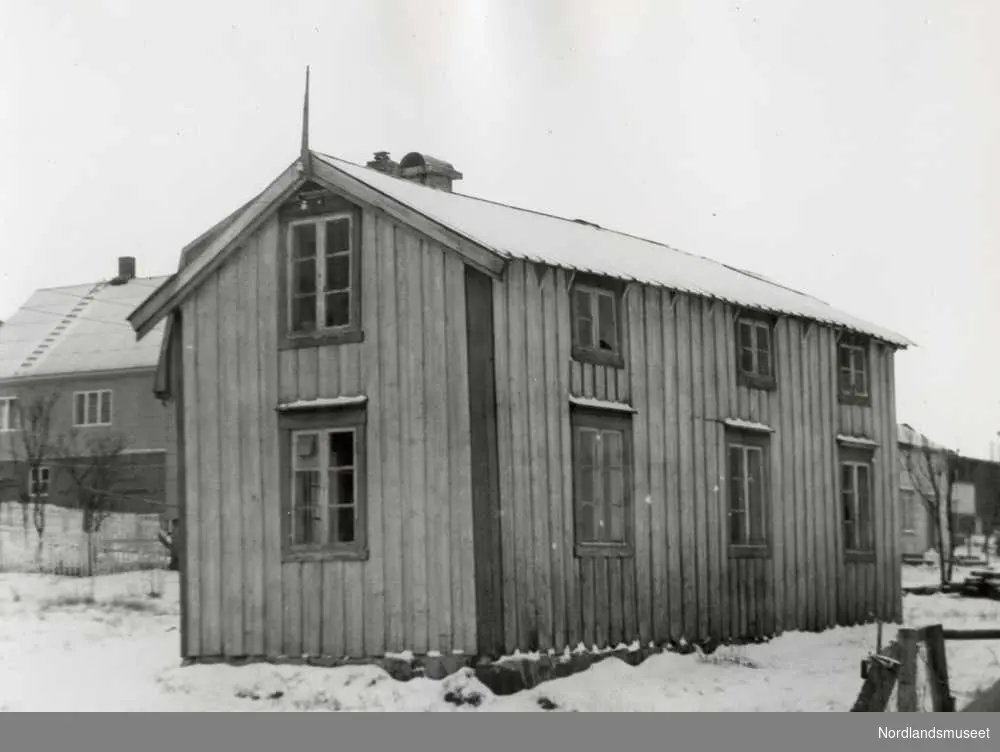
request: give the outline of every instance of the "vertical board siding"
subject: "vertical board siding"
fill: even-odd
[[[185,628],[189,654],[203,656],[248,654],[362,656],[402,650],[476,651],[476,626],[468,409],[449,398],[467,393],[464,268],[460,258],[373,213],[363,213],[362,297],[363,343],[278,351],[277,319],[280,224],[276,218],[266,224],[185,303],[184,351],[187,511],[189,590]],[[368,560],[282,562],[277,405],[282,401],[359,394],[368,395]]]
[[[830,328],[781,317],[774,328],[777,390],[750,389],[737,383],[734,333],[737,311],[731,306],[631,284],[624,295],[626,367],[619,369],[576,362],[570,357],[569,274],[557,269],[540,276],[524,262],[511,262],[504,280],[495,284],[494,296],[502,545],[505,558],[503,599],[507,650],[531,648],[539,638],[556,649],[586,643],[747,638],[796,629],[816,629],[899,610],[887,560],[893,555],[891,483],[880,463],[875,469],[879,498],[880,585],[871,564],[844,564],[838,504],[837,433],[861,433],[880,440],[891,435],[880,426],[892,426],[891,399],[887,394],[868,408],[849,410],[837,404],[835,334]],[[577,559],[573,552],[570,422],[568,399],[571,395],[626,402],[633,406],[633,493],[634,557],[613,560]],[[742,418],[771,426],[770,557],[762,560],[729,558],[724,418]],[[878,389],[887,393],[893,380],[885,349],[876,349]],[[563,368],[551,367],[555,356]]]
[[[877,344],[871,348],[872,406],[839,405],[836,393],[836,334],[828,328],[782,317],[774,328],[777,390],[750,389],[736,382],[734,307],[633,284],[627,288],[623,309],[625,367],[596,366],[572,360],[568,272],[512,261],[492,289],[498,507],[495,582],[499,594],[493,643],[507,652],[622,642],[742,638],[901,615],[899,591],[893,350]],[[268,222],[184,304],[183,331],[187,590],[185,640],[189,655],[378,655],[405,650],[477,651],[477,553],[474,532],[465,269],[458,257],[378,214],[363,213],[362,313],[365,338],[354,344],[278,351],[277,333],[279,221]],[[356,394],[367,395],[369,558],[365,561],[281,561],[277,412],[279,401]],[[634,556],[617,559],[575,558],[570,395],[629,403],[634,407],[632,484]],[[724,418],[743,418],[771,426],[769,559],[729,558]],[[844,563],[838,488],[838,433],[864,435],[881,442],[874,468],[877,556],[875,563]]]

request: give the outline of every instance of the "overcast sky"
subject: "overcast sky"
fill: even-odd
[[[824,4],[795,0],[531,0],[187,2],[4,0],[0,5],[0,319],[10,316],[35,288],[87,282],[113,275],[118,255],[136,255],[141,276],[174,272],[180,247],[262,188],[297,155],[304,65],[312,65],[312,146],[361,163],[375,150],[422,151],[449,160],[465,175],[457,190],[614,227],[760,272],[912,338],[921,346],[897,358],[897,417],[970,454],[986,455],[1000,428],[1000,261],[1000,140],[1000,3],[992,0],[848,0]]]

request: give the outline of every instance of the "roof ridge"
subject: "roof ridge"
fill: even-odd
[[[829,303],[801,290],[796,289],[753,272],[736,267],[708,256],[693,253],[670,245],[664,242],[598,224],[587,220],[570,218],[555,214],[461,192],[451,191],[450,194],[472,200],[526,213],[587,227],[659,246],[667,250],[727,268],[734,272],[748,276],[762,282],[813,300],[824,305],[832,307]],[[314,152],[323,158],[341,162],[360,168],[402,180],[364,165],[342,158],[320,152]],[[411,181],[407,181],[417,186],[432,190],[439,190]]]

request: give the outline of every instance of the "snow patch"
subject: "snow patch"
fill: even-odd
[[[773,433],[774,429],[768,425],[756,422],[733,418],[728,418],[723,420],[724,425],[732,428],[750,431],[765,432],[769,432]]]
[[[572,396],[569,398],[571,404],[581,407],[603,410],[633,413],[637,412],[635,408],[626,403],[581,397]]]
[[[367,403],[367,396],[363,395],[358,395],[354,396],[341,396],[330,398],[321,398],[309,400],[300,400],[278,404],[278,410],[283,411],[313,409],[335,407],[345,407],[363,404]]]

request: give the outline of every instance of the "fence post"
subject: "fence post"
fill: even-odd
[[[898,629],[897,639],[900,646],[900,659],[901,663],[898,680],[897,708],[899,712],[917,712],[916,679],[918,651],[917,633],[915,629]]]
[[[947,661],[943,628],[940,624],[927,627],[924,631],[926,647],[930,689],[932,700],[932,711],[937,712],[955,712],[955,698],[951,695],[947,667]]]

